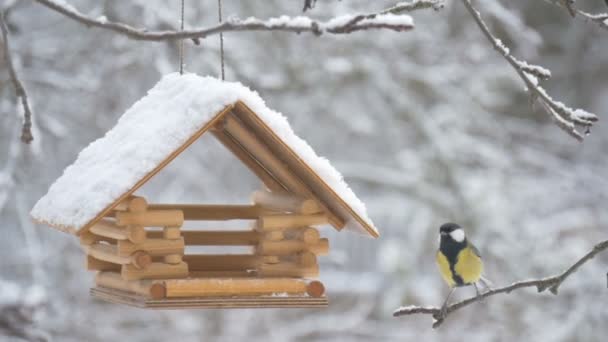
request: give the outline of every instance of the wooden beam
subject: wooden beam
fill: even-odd
[[[120,264],[122,265],[131,263],[131,258],[130,253],[122,256],[118,254],[118,250],[116,245],[112,245],[100,243],[96,243],[88,246],[84,246],[84,249],[87,255],[91,256],[97,259],[116,264]]]
[[[112,244],[116,244],[117,240],[107,237],[100,236],[92,233],[89,231],[83,231],[79,236],[80,244],[84,247],[101,241],[106,242]]]
[[[91,256],[86,255],[86,269],[90,271],[109,271],[120,272],[121,266],[117,264],[112,263],[97,259]]]
[[[256,219],[261,215],[266,215],[278,212],[253,205],[211,205],[189,204],[151,204],[148,209],[153,210],[163,211],[172,210],[178,210],[183,212],[183,216],[185,220],[209,220],[216,221],[233,220]]]
[[[227,254],[223,255],[185,255],[183,259],[188,265],[190,271],[237,271],[252,270],[265,263],[274,263],[278,262],[277,258],[273,256],[264,256],[245,254]]]
[[[257,146],[261,146],[265,149],[264,153],[273,156],[275,160],[278,160],[281,169],[287,169],[291,178],[296,180],[303,187],[303,192],[295,191],[290,187],[294,185],[287,183],[282,177],[277,174],[277,170],[265,164],[265,161],[260,160],[258,155],[252,154],[283,183],[295,194],[301,197],[322,200],[314,192],[310,185],[305,183],[303,179],[297,174],[306,169],[306,173],[326,185],[322,179],[307,164],[302,162],[301,158],[288,146],[254,113],[245,105],[241,102],[238,102],[232,111],[226,114],[223,119],[226,131],[231,134],[228,129],[227,124],[231,119],[241,125],[251,138],[253,136],[253,143]],[[345,218],[339,217],[323,202],[318,202],[323,212],[327,214],[332,225],[339,230],[345,226]],[[250,139],[246,142],[242,140],[240,135],[237,140],[249,150],[253,147],[249,146]],[[289,161],[300,161],[297,165],[289,165]],[[285,159],[285,150],[292,157],[289,159]],[[331,188],[327,186],[323,191],[329,191],[335,194]],[[260,127],[266,135],[260,135]],[[335,196],[341,201],[341,197]]]
[[[153,262],[145,269],[138,269],[130,265],[123,265],[121,272],[121,275],[124,280],[151,279],[160,279],[183,278],[188,276],[188,265],[184,262],[174,265]]]
[[[255,191],[252,195],[252,202],[257,205],[277,211],[290,212],[304,214],[312,214],[321,212],[321,208],[314,199],[306,199],[283,193],[276,193],[265,191]]]
[[[305,251],[309,251],[317,255],[327,255],[329,251],[329,243],[327,238],[323,238],[314,244],[308,244],[300,240],[270,241],[261,241],[259,245],[256,248],[256,253],[260,255],[271,255],[284,256],[302,252]]]
[[[328,217],[324,214],[304,215],[291,215],[287,214],[285,215],[265,215],[260,217],[257,223],[257,228],[264,230],[290,229],[295,228],[314,225],[321,225],[329,223]]]
[[[165,298],[166,293],[164,284],[162,282],[156,281],[143,280],[127,281],[122,278],[120,273],[112,272],[99,272],[96,276],[95,280],[97,286],[99,286],[131,292],[155,299],[160,299]]]
[[[282,184],[286,186],[289,191],[301,197],[309,198],[309,191],[304,183],[295,176],[264,144],[259,141],[255,135],[251,132],[233,115],[229,114],[224,117],[224,131],[237,142],[263,166],[267,170]]]
[[[127,229],[123,227],[117,225],[114,220],[108,219],[103,219],[99,221],[94,225],[90,228],[90,232],[105,237],[111,238],[117,240],[124,240],[128,239],[129,235]]]
[[[244,270],[222,271],[206,271],[192,270],[188,273],[190,278],[246,278],[257,277],[257,271]]]
[[[95,243],[84,248],[88,256],[107,262],[122,265],[132,264],[136,268],[142,269],[147,267],[151,262],[151,257],[147,252],[139,250],[132,252],[132,253],[120,255],[116,245],[112,245],[99,243]]]
[[[183,237],[178,239],[146,239],[143,243],[135,244],[129,241],[118,241],[118,255],[123,256],[127,256],[139,251],[144,251],[153,256],[163,256],[173,254],[178,254],[183,255],[185,246]]]
[[[141,212],[146,211],[147,207],[147,202],[145,198],[131,195],[114,207],[114,210],[120,211]]]
[[[218,130],[214,129],[212,132],[215,137],[234,155],[262,181],[267,188],[273,191],[280,192],[286,191],[286,188],[278,181],[254,158],[233,139],[222,131],[222,129]]]
[[[266,277],[286,277],[309,278],[314,278],[319,276],[319,268],[318,264],[311,265],[305,267],[297,263],[286,263],[272,264],[263,264],[259,266],[257,270],[259,276]]]
[[[251,230],[235,231],[204,231],[182,230],[181,233],[186,245],[191,246],[247,246],[256,245],[260,239],[261,234],[259,232]],[[164,234],[161,232],[152,231],[148,233],[149,238],[161,238]]]
[[[230,296],[248,296],[271,295],[279,293],[296,294],[303,294],[308,292],[308,284],[311,282],[301,279],[276,278],[270,279],[239,279],[229,278],[219,279],[214,279],[165,280],[165,284],[167,291],[166,293],[168,298],[186,297],[207,297]],[[318,283],[314,286],[318,287]]]
[[[310,227],[303,227],[305,228],[296,229],[289,231],[287,235],[291,238],[300,240],[308,244],[313,244],[319,241],[320,237],[320,233],[317,229]]]
[[[151,210],[139,213],[125,212],[116,212],[116,224],[120,226],[135,225],[150,227],[177,226],[181,226],[183,224],[184,218],[183,212],[179,210]]]

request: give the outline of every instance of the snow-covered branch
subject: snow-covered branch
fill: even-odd
[[[386,29],[400,32],[410,30],[414,27],[411,16],[380,12],[378,13],[340,16],[323,22],[302,16],[294,17],[284,16],[264,20],[255,18],[240,19],[234,18],[210,27],[185,30],[151,31],[144,28],[136,28],[124,23],[109,21],[105,17],[93,18],[82,13],[72,6],[56,0],[35,0],[40,4],[63,15],[89,27],[96,27],[112,31],[136,40],[155,41],[161,41],[183,39],[192,39],[196,42],[200,39],[224,32],[247,31],[278,31],[298,33],[309,32],[319,36],[324,33],[337,34],[343,34],[372,29]]]
[[[504,287],[489,290],[474,297],[466,299],[448,306],[445,311],[445,315],[441,316],[441,308],[437,307],[431,307],[409,306],[398,308],[392,315],[396,317],[400,316],[418,314],[430,314],[434,319],[433,328],[440,326],[448,315],[464,307],[484,299],[488,297],[502,293],[508,294],[513,291],[518,289],[530,287],[536,287],[539,293],[549,289],[550,292],[557,296],[559,286],[572,274],[576,272],[582,265],[604,250],[608,249],[608,239],[595,245],[591,251],[578,260],[562,273],[556,275],[538,279],[520,281]]]
[[[565,9],[569,12],[572,17],[576,17],[578,15],[579,18],[582,18],[587,21],[592,22],[596,24],[603,29],[608,30],[608,13],[599,13],[595,14],[584,11],[574,7],[574,1],[562,0],[543,0],[546,2],[557,6]]]
[[[512,55],[507,47],[497,38],[493,35],[487,25],[482,18],[479,11],[472,5],[471,0],[461,0],[485,36],[495,48],[515,70],[524,82],[533,100],[539,101],[547,113],[552,117],[554,121],[560,128],[573,137],[580,141],[584,139],[583,135],[577,131],[576,126],[580,126],[585,127],[588,133],[590,127],[599,119],[596,115],[581,109],[573,109],[554,99],[549,95],[544,88],[539,85],[539,79],[547,79],[551,75],[549,70],[539,66],[531,65],[524,61],[519,60]]]
[[[19,78],[11,55],[8,27],[6,23],[6,9],[0,10],[0,29],[2,33],[4,56],[7,66],[10,78],[14,86],[16,95],[21,101],[24,112],[24,119],[22,127],[21,140],[26,143],[29,143],[34,139],[31,131],[32,121],[32,113],[28,98],[27,93],[23,84]]]
[[[445,4],[445,0],[414,0],[407,2],[398,2],[395,6],[388,8],[380,13],[392,13],[394,14],[406,12],[411,12],[417,10],[423,9],[427,9],[431,8],[435,10],[439,10],[443,8]]]

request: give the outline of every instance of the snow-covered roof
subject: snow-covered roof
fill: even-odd
[[[209,127],[226,108],[239,103],[243,104],[272,131],[306,169],[321,181],[321,190],[331,196],[323,195],[329,207],[340,209],[347,229],[366,233],[377,237],[377,231],[368,215],[364,204],[344,181],[342,176],[326,158],[318,156],[308,144],[294,133],[287,120],[282,114],[268,108],[257,93],[237,82],[226,82],[210,77],[203,77],[193,74],[181,75],[174,73],[165,76],[142,98],[123,114],[114,128],[82,150],[74,163],[65,169],[63,174],[50,188],[47,194],[38,201],[30,213],[36,221],[73,233],[89,226],[114,206],[126,195],[133,192],[147,181],[148,177],[163,167]]]

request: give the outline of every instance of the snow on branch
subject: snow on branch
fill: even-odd
[[[600,13],[594,14],[586,12],[574,7],[574,1],[570,0],[543,0],[546,2],[557,6],[566,9],[573,18],[577,16],[584,19],[585,21],[592,22],[596,24],[603,29],[608,30],[608,13]]]
[[[124,23],[110,21],[105,18],[93,18],[79,12],[75,7],[58,0],[34,0],[40,4],[63,15],[89,27],[97,27],[115,32],[136,40],[159,41],[182,39],[191,39],[196,42],[200,39],[211,35],[233,31],[278,31],[299,33],[308,32],[318,35],[325,33],[336,34],[345,34],[358,31],[373,29],[386,29],[399,32],[411,30],[414,26],[412,18],[408,15],[379,12],[380,13],[350,15],[338,17],[325,22],[320,22],[304,16],[292,17],[284,16],[263,20],[255,18],[240,19],[234,18],[211,27],[193,29],[182,31],[150,31],[144,28],[136,28]]]
[[[23,84],[19,78],[11,56],[8,28],[6,22],[6,9],[5,9],[0,12],[0,29],[2,34],[4,55],[8,70],[10,79],[13,84],[17,98],[21,99],[24,112],[24,118],[22,127],[21,140],[28,144],[34,139],[31,131],[32,121],[32,113],[28,98],[27,93]]]
[[[557,295],[559,286],[571,275],[577,271],[583,264],[590,260],[595,256],[608,248],[608,239],[595,245],[591,250],[562,273],[556,275],[538,279],[520,281],[504,287],[489,290],[474,297],[466,299],[448,306],[445,311],[445,315],[441,316],[441,308],[437,307],[404,306],[394,311],[393,316],[397,317],[401,316],[419,314],[430,314],[434,319],[433,328],[440,326],[449,315],[464,307],[483,300],[488,297],[502,293],[508,294],[513,291],[518,289],[530,287],[535,287],[539,293],[548,289],[552,294]]]
[[[421,9],[425,9],[432,8],[438,10],[444,7],[444,0],[414,0],[407,2],[401,2],[392,7],[385,10],[380,13],[391,13],[395,14],[405,12],[409,12]],[[303,12],[313,8],[316,4],[317,0],[304,0]]]
[[[524,61],[519,60],[512,55],[507,47],[497,38],[492,34],[487,25],[483,20],[478,10],[474,8],[470,0],[461,0],[485,36],[493,46],[515,70],[524,82],[533,100],[538,101],[559,127],[574,138],[580,141],[584,139],[583,135],[576,129],[576,126],[584,127],[588,133],[591,126],[599,119],[596,115],[580,109],[575,109],[571,108],[549,96],[545,89],[539,85],[539,80],[548,79],[551,75],[550,71],[542,67],[535,65],[531,65]]]
[[[404,12],[411,12],[417,10],[423,9],[427,9],[431,8],[435,10],[439,10],[443,8],[445,4],[445,0],[415,0],[408,2],[399,2],[394,6],[387,9],[380,13],[391,13],[396,14]]]

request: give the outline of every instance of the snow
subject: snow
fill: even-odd
[[[149,173],[224,108],[241,100],[250,108],[312,169],[370,226],[375,227],[367,214],[365,205],[344,181],[342,176],[326,158],[318,156],[308,144],[294,133],[287,120],[282,114],[268,108],[258,94],[239,83],[222,81],[211,77],[203,77],[193,74],[180,75],[173,73],[165,76],[147,94],[124,113],[114,128],[82,150],[73,164],[65,169],[63,174],[50,188],[47,194],[39,200],[31,211],[31,215],[35,220],[49,224],[65,231],[74,232],[79,230]],[[358,223],[348,220],[346,229],[361,231]]]
[[[537,65],[530,64],[525,61],[520,60],[516,60],[516,62],[521,69],[525,72],[529,74],[536,76],[534,77],[539,77],[543,79],[547,79],[551,78],[552,74],[551,71],[541,66]]]
[[[332,30],[343,26],[362,15],[358,14],[340,15],[325,22],[318,23],[311,18],[303,16],[291,17],[286,15],[270,18],[265,21],[252,17],[247,18],[240,22],[243,25],[262,25],[267,28],[286,27],[297,29],[310,29],[316,22],[320,30]],[[414,27],[412,16],[407,15],[387,13],[375,16],[371,18],[365,18],[356,22],[355,26],[364,26],[368,25],[375,26],[397,26]],[[233,20],[235,23],[239,23],[238,18]]]
[[[412,17],[408,15],[398,15],[390,13],[375,16],[372,18],[365,18],[357,22],[356,25],[360,26],[371,25],[410,26],[414,25]],[[338,27],[342,27],[361,15],[359,14],[348,14],[339,16],[338,16],[328,21],[322,25],[323,29],[328,30],[334,29]]]

